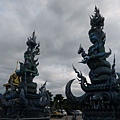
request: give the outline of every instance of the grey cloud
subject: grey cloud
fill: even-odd
[[[85,49],[86,53],[91,44],[88,38],[88,32],[90,28],[89,21],[89,15],[93,14],[94,6],[97,5],[100,9],[101,13],[105,18],[105,31],[107,36],[106,45],[106,51],[110,47],[113,51],[112,56],[107,60],[110,60],[112,64],[113,56],[114,51],[116,56],[116,70],[119,71],[119,63],[120,59],[119,54],[119,28],[120,24],[119,20],[120,18],[118,14],[120,10],[118,5],[116,4],[120,1],[116,0],[113,5],[113,1],[109,2],[111,0],[105,0],[97,1],[93,0],[89,1],[89,0],[84,1],[76,0],[47,0],[41,1],[25,0],[17,1],[13,0],[13,1],[6,0],[6,1],[0,3],[0,17],[1,15],[0,24],[0,43],[1,41],[0,48],[0,74],[1,78],[0,83],[0,87],[1,91],[4,91],[2,84],[6,83],[8,79],[10,74],[15,70],[17,60],[23,61],[23,55],[26,49],[25,43],[28,37],[32,34],[33,30],[36,30],[37,39],[41,44],[40,48],[42,53],[38,56],[40,64],[38,68],[40,75],[33,80],[38,83],[38,87],[47,80],[48,80],[47,84],[47,88],[55,94],[57,93],[61,93],[65,95],[64,91],[66,83],[71,79],[77,77],[72,68],[72,62],[76,68],[82,71],[83,75],[88,76],[89,70],[87,66],[82,64],[77,63],[83,59],[77,54],[77,52],[80,42]],[[75,94],[79,95],[83,94],[77,82],[76,85],[73,85],[72,88]]]

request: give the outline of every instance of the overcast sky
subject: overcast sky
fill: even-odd
[[[40,64],[38,68],[40,75],[34,79],[34,82],[37,82],[39,88],[47,79],[47,88],[54,94],[63,94],[65,97],[65,86],[70,79],[76,78],[76,74],[74,72],[72,68],[72,63],[78,69],[82,71],[83,75],[85,75],[88,79],[89,70],[87,66],[79,63],[78,62],[82,60],[81,56],[77,54],[80,42],[85,49],[86,53],[91,44],[88,38],[88,32],[90,28],[89,21],[89,15],[93,14],[95,5],[100,9],[100,13],[105,17],[105,23],[104,30],[106,33],[107,38],[106,41],[106,51],[109,51],[110,47],[112,50],[112,54],[108,60],[112,65],[113,58],[113,54],[116,53],[116,71],[120,71],[120,46],[120,1],[118,0],[74,0],[0,0],[0,90],[2,93],[6,90],[2,85],[7,82],[11,73],[13,73],[16,67],[16,61],[24,61],[23,55],[27,48],[26,43],[27,39],[32,33],[35,29],[36,33],[37,39],[40,43],[41,54],[38,56]],[[77,81],[72,85],[73,93],[76,95],[82,95],[83,93]]]

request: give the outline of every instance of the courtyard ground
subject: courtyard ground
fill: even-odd
[[[72,120],[72,116],[65,116],[62,118],[52,118],[49,120]],[[82,120],[82,117],[81,116],[77,116],[77,120]]]

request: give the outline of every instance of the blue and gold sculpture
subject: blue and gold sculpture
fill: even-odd
[[[35,59],[35,56],[40,54],[40,44],[36,42],[36,39],[35,32],[33,32],[32,37],[29,37],[27,43],[26,41],[27,49],[24,54],[24,62],[18,62],[20,63],[20,67],[19,71],[17,68],[15,71],[10,77],[7,84],[5,84],[3,85],[7,88],[6,89],[5,93],[0,95],[0,105],[2,109],[0,111],[0,119],[9,119],[18,118],[23,119],[21,118],[32,119],[40,119],[48,120],[50,119],[50,115],[49,110],[45,107],[49,105],[50,101],[50,97],[47,92],[46,89],[46,81],[39,89],[39,93],[37,93],[37,83],[36,83],[32,80],[37,76],[39,75],[37,67],[39,64],[38,59]]]

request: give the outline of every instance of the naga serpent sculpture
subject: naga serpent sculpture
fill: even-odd
[[[95,13],[90,18],[90,22],[91,28],[88,33],[90,41],[93,45],[89,47],[88,52],[87,54],[80,43],[78,52],[83,58],[83,59],[80,63],[87,64],[90,70],[89,74],[90,82],[92,83],[88,83],[86,78],[84,77],[80,71],[79,71],[73,66],[75,73],[77,73],[77,79],[78,81],[79,79],[82,90],[85,92],[82,96],[78,97],[74,96],[71,90],[71,86],[73,82],[75,79],[70,80],[66,85],[66,90],[65,90],[67,98],[70,101],[76,105],[80,105],[81,110],[83,114],[83,119],[86,120],[104,120],[109,118],[109,120],[118,120],[120,119],[120,115],[117,114],[120,113],[120,74],[115,72],[115,54],[114,57],[113,63],[112,67],[111,64],[106,60],[111,54],[111,49],[109,49],[109,52],[105,52],[105,47],[104,47],[106,39],[106,35],[103,31],[104,23],[104,17],[101,16],[99,9],[95,6]]]
[[[15,72],[10,78],[12,79],[9,79],[8,84],[5,84],[6,89],[7,88],[4,94],[0,94],[0,106],[3,110],[1,114],[0,115],[0,119],[3,118],[16,118],[18,115],[19,117],[20,118],[28,118],[37,119],[42,117],[44,119],[48,120],[50,119],[50,115],[49,110],[45,107],[50,104],[50,97],[46,90],[46,81],[39,89],[39,93],[37,93],[37,83],[34,82],[34,77],[38,76],[39,75],[37,67],[39,64],[38,59],[35,59],[35,56],[40,54],[40,43],[37,43],[36,41],[35,30],[32,35],[32,37],[29,37],[27,42],[26,43],[27,47],[28,45],[27,49],[24,54],[24,62],[19,62],[20,64],[20,69],[15,71]]]

